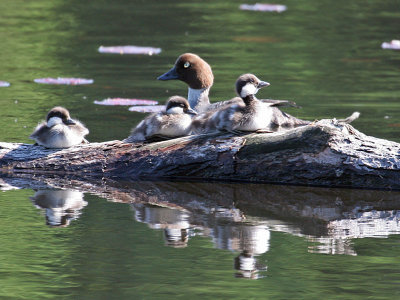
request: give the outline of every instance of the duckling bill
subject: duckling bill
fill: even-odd
[[[161,112],[152,114],[140,122],[132,131],[130,136],[123,141],[130,143],[137,142],[141,142],[157,138],[174,138],[189,135],[191,131],[192,116],[197,114],[194,110],[190,108],[189,103],[185,98],[178,96],[173,96],[168,99],[165,110]]]
[[[53,107],[46,116],[46,121],[39,124],[29,138],[35,140],[36,143],[47,148],[68,148],[83,143],[88,143],[84,137],[89,134],[89,130],[80,122],[71,118],[68,110],[62,107]]]

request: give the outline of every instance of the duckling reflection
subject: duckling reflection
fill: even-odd
[[[72,220],[79,218],[81,211],[88,203],[84,200],[84,193],[74,190],[38,190],[33,197],[30,197],[33,203],[36,207],[45,211],[46,220],[46,224],[50,226],[59,227],[65,227],[69,225]]]
[[[257,279],[263,277],[260,273],[260,271],[267,271],[267,266],[258,262],[256,257],[261,255],[269,251],[270,239],[270,231],[267,225],[261,224],[241,223],[225,224],[220,224],[215,228],[214,237],[214,241],[218,248],[241,253],[234,259],[234,267],[237,271],[235,275],[236,277],[253,279]]]
[[[130,205],[135,212],[135,219],[139,222],[148,224],[149,228],[156,229],[163,229],[164,233],[165,245],[176,248],[182,248],[187,246],[188,244],[190,233],[190,225],[189,220],[190,216],[187,211],[156,206],[151,206],[134,203]]]
[[[257,223],[243,223],[232,221],[237,218],[236,214],[221,213],[222,207],[212,218],[208,217],[197,220],[192,214],[183,209],[176,209],[135,203],[130,204],[135,213],[135,219],[139,222],[148,224],[149,228],[156,229],[163,229],[165,242],[167,246],[171,246],[176,248],[187,247],[189,238],[195,235],[194,230],[197,229],[199,235],[212,237],[213,242],[217,248],[240,253],[234,260],[234,267],[238,272],[234,275],[238,277],[257,279],[261,277],[259,271],[265,271],[267,267],[258,263],[256,257],[267,252],[269,248],[270,233],[269,229],[266,225]]]
[[[164,182],[135,182],[125,185],[117,184],[108,186],[101,195],[109,195],[109,200],[127,203],[141,202],[132,204],[137,221],[149,224],[149,228],[164,229],[166,244],[173,246],[187,246],[189,239],[195,236],[211,237],[218,248],[236,251],[242,255],[237,258],[243,261],[269,251],[269,236],[267,232],[272,231],[275,235],[288,234],[310,242],[308,250],[313,253],[358,255],[353,245],[353,240],[363,238],[385,238],[395,234],[400,235],[400,210],[399,193],[392,191],[350,190],[256,184],[248,185],[241,184]],[[3,181],[14,186],[27,187],[29,181],[4,177]],[[254,236],[249,242],[241,243],[245,236],[251,234],[246,231],[253,232]],[[147,205],[142,203],[162,203],[163,207]],[[34,179],[33,186],[37,188],[38,180]],[[105,188],[99,185],[99,191]],[[109,188],[113,191],[110,195]]]

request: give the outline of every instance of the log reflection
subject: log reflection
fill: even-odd
[[[3,177],[4,182],[3,186],[8,189],[13,186],[32,188],[45,185],[55,188],[71,189],[95,194],[114,202],[128,203],[134,211],[134,217],[137,221],[148,224],[150,228],[164,231],[165,245],[175,247],[189,247],[192,236],[203,236],[211,238],[216,248],[227,250],[237,253],[233,266],[237,277],[258,278],[267,267],[265,256],[269,249],[272,232],[282,232],[307,239],[310,242],[308,252],[313,253],[358,255],[352,241],[359,238],[378,238],[387,237],[392,234],[400,234],[400,193],[385,191],[338,189],[253,184],[237,184],[178,182],[145,182],[85,181],[55,177],[50,178],[41,176],[29,179],[26,175],[22,178],[13,178]],[[81,204],[81,208],[74,211],[77,213],[86,204]],[[82,195],[79,202],[85,203]],[[62,223],[57,218],[53,223]]]

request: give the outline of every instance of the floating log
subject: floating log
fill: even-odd
[[[144,144],[131,144],[115,141],[82,145],[67,149],[46,149],[40,146],[11,143],[0,143],[0,170],[13,174],[24,173],[71,175],[83,178],[94,177],[135,180],[142,179],[195,180],[218,180],[340,187],[392,189],[400,189],[400,144],[394,142],[367,136],[348,124],[329,119],[319,121],[310,125],[273,133],[256,133],[240,135],[222,134],[190,136],[166,141]]]

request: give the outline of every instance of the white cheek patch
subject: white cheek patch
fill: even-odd
[[[183,112],[183,108],[181,107],[173,107],[167,110],[167,114],[182,114]]]
[[[47,127],[52,127],[56,125],[61,124],[63,123],[61,118],[57,117],[54,117],[50,118],[47,122]]]
[[[256,94],[258,90],[252,83],[247,83],[242,89],[240,95],[243,98],[247,96]]]

